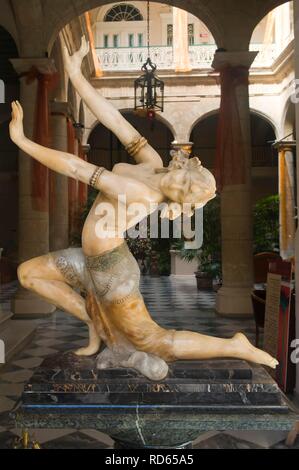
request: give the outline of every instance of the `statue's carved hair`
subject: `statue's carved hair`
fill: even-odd
[[[216,196],[216,184],[215,179],[211,172],[205,168],[203,166],[200,160],[196,157],[189,159],[187,153],[182,150],[171,152],[172,160],[169,166],[166,170],[167,174],[181,169],[184,173],[184,176],[180,183],[181,187],[181,194],[180,201],[168,201],[168,209],[165,207],[161,215],[162,218],[169,218],[173,220],[183,214],[189,217],[193,215],[195,210],[201,208]],[[177,190],[177,185],[174,178],[174,184]]]

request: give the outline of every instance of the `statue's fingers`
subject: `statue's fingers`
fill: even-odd
[[[16,106],[15,102],[12,102],[12,117],[15,122],[17,116],[16,111]]]
[[[17,102],[15,102],[14,105],[15,110],[15,114],[16,120],[19,120],[20,118],[20,112]]]
[[[16,101],[16,103],[19,113],[20,118],[23,119],[23,109],[20,103],[18,102],[20,101]]]

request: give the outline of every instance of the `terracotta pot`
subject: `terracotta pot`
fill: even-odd
[[[195,273],[197,284],[197,289],[200,290],[213,290],[213,278],[210,273],[201,272],[197,272]]]

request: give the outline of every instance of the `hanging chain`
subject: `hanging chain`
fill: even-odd
[[[147,3],[147,36],[148,54],[148,58],[150,58],[150,1],[148,0]]]

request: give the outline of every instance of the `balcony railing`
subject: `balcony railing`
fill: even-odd
[[[146,47],[137,47],[131,48],[122,47],[118,48],[98,48],[96,49],[101,69],[104,71],[117,71],[121,72],[130,71],[138,71],[147,60],[148,52]],[[195,45],[189,47],[190,62],[192,69],[210,69],[217,46],[215,45]],[[281,51],[276,44],[265,45],[263,44],[251,44],[250,49],[253,51],[260,51],[253,65],[256,68],[261,68],[270,67],[278,56]],[[173,48],[168,46],[153,46],[150,48],[152,61],[156,64],[159,70],[174,70],[174,63]]]

